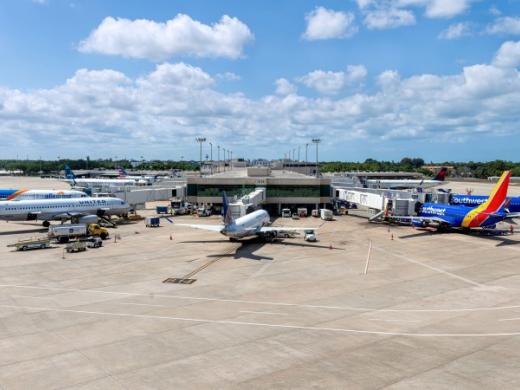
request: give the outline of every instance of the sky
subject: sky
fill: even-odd
[[[300,148],[300,159],[313,138],[320,138],[320,160],[362,161],[367,158],[398,160],[406,156],[420,157],[428,161],[486,161],[496,159],[520,161],[520,0],[345,0],[339,1],[276,0],[248,1],[28,0],[0,0],[0,158],[93,158],[198,159],[199,149],[195,137],[205,137],[204,154],[210,154],[210,141],[213,146],[213,158],[217,159],[217,146],[233,151],[233,157],[276,159]],[[311,144],[308,159],[315,154]]]

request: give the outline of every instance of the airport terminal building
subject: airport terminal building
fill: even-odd
[[[282,209],[288,208],[294,211],[298,208],[307,208],[309,211],[316,208],[325,208],[330,207],[332,191],[330,178],[311,176],[283,169],[272,169],[268,167],[250,167],[246,168],[236,168],[232,170],[215,174],[210,176],[196,177],[188,177],[186,193],[187,201],[194,204],[220,206],[222,202],[222,194],[224,190],[231,202],[243,198],[247,199],[256,206],[260,206],[273,215],[280,214]]]

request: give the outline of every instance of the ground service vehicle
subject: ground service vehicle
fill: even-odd
[[[290,209],[286,208],[282,209],[282,217],[285,218],[291,218],[292,214]]]
[[[53,225],[49,226],[48,237],[52,239],[56,239],[59,243],[64,243],[68,242],[71,238],[75,238],[87,236],[97,236],[102,239],[106,239],[109,237],[109,233],[107,229],[96,224],[91,224],[87,225],[81,224],[64,224],[60,225]]]
[[[332,210],[326,209],[321,209],[320,212],[321,219],[328,221],[331,221],[333,218],[333,214]]]
[[[158,217],[146,217],[145,220],[145,226],[148,227],[159,227],[160,225],[160,218]]]
[[[50,240],[45,237],[35,237],[27,239],[20,240],[14,244],[8,245],[8,247],[15,247],[17,251],[23,251],[31,249],[44,249],[50,247]]]
[[[70,243],[66,245],[66,250],[68,253],[72,253],[86,251],[87,246],[86,242],[82,241],[75,241]]]
[[[313,242],[317,241],[316,236],[314,230],[305,230],[304,233],[304,240],[306,241]]]
[[[99,248],[103,246],[103,242],[101,238],[99,237],[91,237],[80,241],[82,241],[85,242],[87,247],[90,248]]]

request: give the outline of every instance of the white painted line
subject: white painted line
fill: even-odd
[[[152,295],[156,298],[192,300],[229,303],[275,306],[278,306],[317,309],[342,310],[347,311],[354,311],[401,312],[466,312],[493,311],[513,309],[519,309],[520,305],[505,306],[485,307],[438,309],[416,308],[390,309],[382,309],[363,307],[341,306],[316,305],[308,304],[301,304],[286,302],[254,301],[250,300],[230,299],[226,299],[210,297],[200,297],[149,293],[138,293],[114,291],[86,289],[78,289],[54,287],[37,286],[0,284],[0,288],[39,289],[53,291],[98,294],[119,295],[123,296],[144,297],[148,298]]]
[[[411,323],[417,323],[420,321],[416,320],[408,320],[390,319],[383,319],[371,318],[370,321],[377,321],[390,322],[394,322]]]
[[[501,319],[498,321],[516,321],[520,320],[520,317],[515,317],[517,318],[511,318]]]
[[[483,288],[488,287],[482,284],[463,277],[442,269],[440,268],[429,265],[400,254],[391,252],[385,249],[378,247],[372,247],[381,252],[392,255],[395,257],[402,259],[411,263],[419,265],[437,272],[451,277],[472,285]]]
[[[108,301],[110,302],[102,302],[105,303],[115,304],[124,305],[132,305],[141,306],[160,307],[171,307],[171,306],[155,304],[138,303],[120,302],[112,302]]]
[[[40,310],[58,312],[64,312],[82,314],[121,317],[147,319],[167,320],[192,322],[201,323],[212,323],[216,324],[263,327],[286,329],[304,330],[326,332],[333,332],[350,333],[370,335],[397,336],[420,337],[491,337],[520,336],[520,332],[481,333],[420,333],[398,332],[374,331],[355,329],[325,327],[282,324],[275,324],[226,320],[214,320],[208,319],[150,315],[119,313],[66,309],[12,305],[0,305],[0,307],[27,310]]]
[[[287,315],[287,313],[268,312],[260,311],[250,311],[244,310],[245,311],[239,311],[242,313],[261,314],[272,315]]]

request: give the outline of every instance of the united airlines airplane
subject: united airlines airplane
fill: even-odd
[[[231,211],[228,206],[227,196],[223,192],[223,208],[224,224],[218,225],[190,224],[176,224],[176,225],[211,231],[220,233],[233,241],[243,238],[254,236],[258,236],[268,241],[273,241],[278,235],[286,233],[290,234],[308,230],[316,230],[316,228],[273,227],[269,226],[270,222],[269,214],[264,210],[258,210],[239,218],[235,220],[231,217]]]
[[[87,197],[87,194],[81,191],[73,190],[40,190],[18,189],[0,189],[0,200],[14,200],[18,201],[23,200],[51,199],[63,199],[76,198]]]
[[[89,223],[98,217],[117,215],[124,216],[128,214],[130,207],[125,201],[117,198],[88,198],[57,199],[39,200],[5,201],[0,203],[0,220],[11,221],[43,221],[43,226],[47,227],[50,225],[49,221],[54,220],[62,221],[71,220],[81,223]]]

